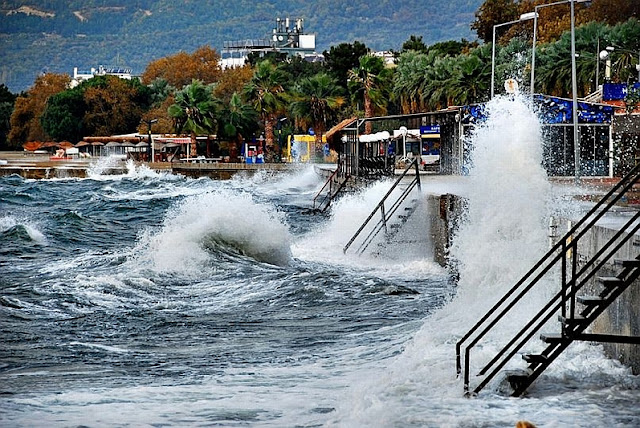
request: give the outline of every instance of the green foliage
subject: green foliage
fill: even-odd
[[[195,80],[190,84],[175,93],[175,103],[168,108],[169,115],[174,118],[176,131],[179,133],[186,132],[205,134],[214,133],[216,122],[216,117],[217,103],[212,94],[214,85],[205,85],[199,81]]]
[[[47,105],[40,120],[44,131],[54,139],[58,141],[65,140],[75,142],[80,141],[85,133],[83,122],[84,117],[87,107],[84,101],[82,87],[78,87],[70,90],[64,91],[49,98]]]
[[[10,92],[8,88],[4,84],[0,84],[0,149],[9,148],[7,144],[7,138],[10,128],[10,119],[13,111],[16,95]]]
[[[625,98],[626,110],[629,114],[639,107],[640,107],[640,88],[636,87],[630,87],[627,95]]]
[[[236,139],[239,135],[244,136],[248,136],[255,132],[258,128],[257,119],[258,115],[251,105],[244,102],[238,93],[234,93],[231,97],[228,105],[223,108],[218,119],[221,125],[219,135],[225,138]]]
[[[341,43],[336,46],[332,46],[329,51],[324,51],[325,62],[325,66],[328,71],[336,80],[339,85],[346,89],[349,71],[359,66],[359,62],[360,58],[368,54],[370,50],[362,42],[356,41],[352,43]]]
[[[326,130],[328,121],[332,118],[335,111],[344,104],[345,100],[341,95],[343,90],[332,77],[325,73],[320,73],[314,76],[301,79],[295,88],[294,102],[290,105],[290,110],[294,117],[302,122],[305,127],[310,124],[314,128],[315,134],[319,139]]]
[[[413,51],[421,53],[427,53],[427,47],[423,40],[422,36],[411,35],[409,39],[402,44],[401,52],[409,51]]]

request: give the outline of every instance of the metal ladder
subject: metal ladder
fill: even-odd
[[[389,190],[376,206],[371,213],[348,242],[343,249],[343,253],[346,253],[351,246],[367,226],[376,214],[380,211],[380,217],[377,223],[375,223],[369,233],[358,247],[356,251],[357,254],[362,254],[371,243],[376,236],[383,230],[389,234],[389,221],[407,198],[414,188],[421,189],[418,160],[414,159],[397,179]],[[399,196],[394,200],[388,208],[386,204],[392,193],[400,184],[412,168],[415,170],[415,175],[403,190]]]
[[[618,250],[629,241],[637,243],[635,235],[640,229],[640,211],[636,212],[596,253],[579,268],[577,251],[580,241],[612,207],[626,195],[640,180],[640,165],[638,165],[615,186],[578,222],[456,343],[456,365],[458,376],[464,375],[464,390],[466,395],[475,395],[490,383],[536,334],[540,334],[540,338],[547,346],[542,352],[535,354],[525,353],[520,356],[529,364],[526,369],[503,373],[512,390],[511,395],[519,397],[574,340],[640,344],[640,337],[591,334],[584,333],[588,326],[640,276],[640,254],[631,260],[616,260],[615,264],[620,270],[615,277],[597,277],[603,291],[595,296],[586,296],[579,293],[615,255]],[[488,333],[509,315],[514,315],[514,308],[543,278],[547,279],[559,270],[561,278],[561,289],[489,360],[477,374],[479,381],[478,385],[470,385],[470,368],[471,350],[482,344]],[[555,314],[560,322],[560,333],[540,333],[545,325]]]
[[[349,177],[347,174],[343,175],[341,173],[341,163],[339,162],[335,171],[332,173],[323,186],[317,193],[313,199],[313,210],[316,211],[323,212],[327,210],[331,203],[345,186]]]

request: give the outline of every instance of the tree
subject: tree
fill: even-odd
[[[433,53],[439,56],[456,56],[467,52],[473,48],[478,47],[478,42],[470,42],[464,39],[460,41],[455,41],[453,40],[441,42],[436,43],[428,47],[428,53]]]
[[[221,111],[219,120],[221,127],[219,134],[222,136],[233,140],[234,144],[230,151],[230,155],[234,158],[237,150],[237,145],[242,143],[244,137],[258,129],[258,125],[257,121],[258,115],[251,105],[244,102],[242,98],[238,93],[234,93],[231,97],[228,104]]]
[[[0,149],[7,147],[7,138],[10,128],[10,118],[13,111],[15,100],[17,96],[9,91],[9,90],[4,84],[0,84]]]
[[[446,85],[449,89],[450,95],[455,105],[465,105],[488,101],[490,94],[490,82],[491,64],[490,45],[485,45],[473,51],[468,55],[461,55],[457,57],[457,64],[451,77],[451,81]]]
[[[33,86],[23,95],[17,97],[12,115],[10,120],[11,128],[8,138],[15,145],[19,145],[27,141],[40,140],[40,141],[50,139],[42,127],[40,119],[46,106],[47,101],[49,97],[65,90],[69,87],[70,79],[69,75],[65,74],[47,73],[36,78]]]
[[[108,135],[129,133],[135,131],[141,120],[143,113],[149,108],[150,100],[150,89],[140,84],[137,79],[131,80],[121,79],[115,76],[105,75],[107,76],[97,76],[85,82],[81,86],[83,93],[83,98],[86,108],[83,121],[84,129],[89,135]]]
[[[245,85],[249,82],[253,75],[253,70],[250,66],[244,65],[246,66],[227,68],[222,70],[220,77],[214,90],[214,96],[219,99],[220,99],[223,104],[229,103],[232,96],[236,93],[241,93]]]
[[[220,57],[216,50],[208,46],[202,46],[197,49],[191,54],[182,52],[150,62],[142,75],[142,79],[143,83],[148,84],[159,78],[166,80],[172,87],[181,88],[191,83],[193,79],[201,81],[205,84],[213,83],[219,80],[221,72],[219,63]]]
[[[360,58],[358,67],[353,69],[349,73],[349,87],[354,97],[362,96],[364,103],[364,108],[365,118],[373,117],[375,109],[384,112],[387,102],[386,92],[389,88],[390,82],[390,70],[385,68],[383,60],[381,58],[370,55],[366,55]],[[366,122],[365,129],[365,133],[371,133],[372,129],[372,122]]]
[[[187,85],[175,94],[175,103],[168,108],[168,112],[175,122],[175,127],[178,133],[189,132],[191,139],[191,156],[197,156],[197,134],[209,134],[214,132],[216,124],[217,101],[212,95],[213,85],[206,85],[202,82],[194,79],[191,84]]]
[[[518,17],[518,5],[512,0],[486,0],[475,13],[475,19],[470,28],[475,31],[478,37],[485,42],[490,42],[493,38],[493,29],[494,25],[514,20]]]
[[[274,135],[273,131],[275,122],[279,113],[284,112],[288,96],[285,90],[286,78],[284,74],[278,68],[268,61],[262,61],[257,66],[251,79],[244,89],[244,96],[252,103],[253,107],[259,115],[264,124],[264,129],[267,148],[269,149],[268,156],[272,156],[274,151]]]
[[[295,89],[295,100],[290,107],[294,117],[306,124],[312,124],[314,131],[316,152],[322,151],[322,137],[326,130],[327,123],[330,118],[333,111],[341,106],[345,101],[341,95],[342,89],[338,86],[336,81],[326,73],[320,73],[314,76],[302,79]]]
[[[167,80],[163,78],[155,78],[151,83],[147,85],[150,90],[150,100],[153,105],[157,105],[162,103],[175,91],[175,87],[169,84]]]
[[[420,53],[427,53],[427,47],[423,41],[423,37],[419,36],[411,35],[409,39],[403,43],[401,48],[401,52],[414,51]]]
[[[83,119],[87,108],[83,98],[83,92],[80,86],[75,88],[61,92],[50,97],[41,118],[41,123],[44,131],[54,139],[58,141],[65,140],[75,142],[81,140],[84,134]]]
[[[353,44],[347,43],[342,43],[336,46],[332,46],[328,52],[324,50],[323,54],[325,58],[325,66],[328,71],[346,91],[347,87],[347,81],[350,70],[359,66],[359,58],[369,53],[369,48],[359,41],[355,41]]]
[[[250,52],[247,56],[247,63],[253,68],[260,62],[267,60],[276,65],[287,60],[288,55],[284,52],[273,51],[269,52]]]

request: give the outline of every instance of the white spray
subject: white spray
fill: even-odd
[[[441,425],[446,421],[452,426],[471,424],[478,427],[487,410],[465,405],[465,415],[457,412],[463,402],[461,381],[455,377],[455,343],[478,319],[546,250],[546,206],[550,188],[541,165],[542,156],[540,126],[536,115],[530,111],[524,101],[517,98],[496,98],[487,105],[488,120],[473,135],[473,163],[463,194],[468,202],[468,216],[455,236],[450,255],[458,261],[460,277],[456,295],[451,302],[431,316],[402,353],[389,367],[373,369],[377,373],[357,374],[359,378],[376,379],[372,381],[353,380],[359,386],[354,388],[350,408],[339,409],[341,424],[346,421],[382,426],[403,425],[399,421],[424,426]],[[488,424],[496,423],[496,415],[488,416]]]

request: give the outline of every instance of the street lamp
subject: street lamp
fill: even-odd
[[[610,54],[614,49],[613,47],[609,46],[603,50],[599,52],[599,60],[603,60],[606,61],[605,64],[605,81],[609,81],[611,78],[611,63]],[[597,80],[598,76],[596,76]]]
[[[491,94],[490,98],[492,99],[494,96],[495,67],[495,56],[496,34],[496,28],[498,27],[515,24],[516,23],[529,20],[535,18],[535,12],[523,13],[525,14],[520,15],[519,19],[503,23],[497,24],[493,26],[492,56],[491,86]]]
[[[403,138],[403,149],[402,151],[403,155],[402,160],[404,161],[406,158],[406,137],[408,133],[408,129],[404,126],[400,126],[399,130]]]
[[[157,123],[159,121],[156,119],[152,119],[150,120],[142,120],[147,124],[148,130],[148,142],[150,146],[151,150],[151,156],[150,163],[155,161],[155,152],[152,140],[151,133],[151,126],[153,123]]]
[[[539,15],[538,10],[542,8],[547,7],[563,4],[572,3],[586,3],[592,0],[562,0],[552,3],[539,5],[535,6],[534,11],[534,29],[533,34],[532,57],[531,77],[530,90],[532,99],[534,94],[535,80],[535,54],[537,31],[537,20]],[[573,18],[573,12],[572,15]]]
[[[606,60],[605,77],[608,80],[610,80],[611,64],[610,55],[613,51],[618,50],[618,51],[633,54],[637,54],[635,52],[625,49],[612,46],[607,46],[605,50],[602,50],[599,54],[600,59]],[[639,56],[638,63],[635,67],[638,72],[638,82],[640,82],[640,52],[637,52]]]

